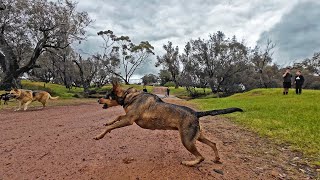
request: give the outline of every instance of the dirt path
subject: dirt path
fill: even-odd
[[[299,171],[295,162],[291,161],[296,155],[285,149],[272,145],[265,140],[259,138],[254,134],[239,128],[226,119],[213,117],[202,118],[201,123],[209,138],[217,142],[223,164],[216,164],[212,162],[214,156],[210,148],[198,143],[199,149],[207,160],[195,167],[186,167],[179,164],[183,160],[188,160],[194,158],[184,148],[180,141],[177,131],[155,131],[142,129],[136,125],[115,130],[108,134],[101,140],[97,141],[93,140],[94,136],[101,132],[104,128],[102,124],[125,112],[119,107],[114,107],[104,111],[99,104],[92,103],[75,106],[62,106],[52,107],[42,110],[31,109],[26,112],[14,112],[10,110],[0,111],[0,179],[109,179],[222,179],[275,179],[279,178],[298,179],[308,179],[307,175]],[[300,171],[307,171],[306,167]]]

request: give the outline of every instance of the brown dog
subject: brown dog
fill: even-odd
[[[44,109],[49,98],[50,99],[56,99],[59,97],[52,97],[48,92],[44,91],[35,91],[20,89],[14,89],[10,91],[10,96],[18,100],[19,102],[19,107],[14,111],[17,111],[21,109],[21,105],[25,106],[24,107],[24,110],[27,110],[29,104],[34,101],[38,101],[42,103]]]
[[[104,104],[104,108],[115,106],[122,105],[127,115],[120,116],[114,120],[106,124],[107,128],[100,134],[93,139],[99,140],[104,137],[106,133],[112,132],[111,130],[131,125],[135,122],[140,127],[153,130],[157,129],[160,130],[178,130],[183,144],[187,150],[197,157],[192,161],[183,161],[182,164],[189,166],[195,165],[203,161],[204,157],[199,153],[195,145],[196,140],[197,140],[211,147],[215,154],[215,162],[219,162],[220,158],[219,157],[217,148],[215,143],[208,140],[200,130],[199,119],[201,117],[209,115],[215,116],[214,115],[230,113],[238,111],[242,112],[242,109],[236,108],[232,108],[200,112],[197,112],[187,107],[167,103],[163,102],[160,98],[155,95],[143,92],[140,92],[133,88],[129,88],[128,90],[123,90],[117,83],[113,83],[113,91],[104,98],[99,99],[99,104]]]

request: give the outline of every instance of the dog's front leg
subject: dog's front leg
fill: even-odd
[[[113,120],[108,122],[104,124],[104,126],[108,126],[111,125],[120,120],[119,117],[114,119]]]
[[[28,107],[28,105],[33,101],[29,101],[25,103],[24,106],[24,111],[26,111]]]
[[[21,108],[22,102],[20,100],[18,104],[18,109],[14,110],[15,111],[19,111]]]
[[[134,120],[131,119],[127,116],[120,116],[114,121],[116,122],[106,127],[106,129],[100,134],[93,139],[97,140],[102,139],[105,135],[106,134],[110,132],[111,132],[111,130],[123,127],[128,126],[133,124]]]

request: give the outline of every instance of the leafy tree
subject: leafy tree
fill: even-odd
[[[310,59],[308,58],[303,61],[302,64],[303,65],[312,73],[316,74],[316,75],[320,76],[320,52],[316,52],[318,53],[314,53],[313,57]]]
[[[198,93],[195,88],[196,87],[200,87],[204,89],[204,94],[208,83],[206,78],[206,74],[202,68],[202,67],[198,62],[196,58],[195,58],[190,57],[191,50],[192,51],[190,42],[188,42],[185,47],[184,49],[184,53],[179,58],[183,66],[183,69],[179,77],[179,84],[186,87],[187,92],[193,97],[197,97]]]
[[[133,43],[128,36],[119,36],[114,35],[113,31],[108,30],[106,31],[101,31],[97,33],[104,41],[103,50],[103,54],[99,54],[95,55],[95,58],[101,60],[109,72],[115,76],[120,78],[127,84],[129,84],[130,79],[136,70],[140,68],[146,61],[150,56],[150,55],[154,55],[154,47],[147,41],[142,41],[137,45]],[[121,68],[124,72],[122,73],[120,72]]]
[[[165,84],[170,81],[171,81],[172,78],[170,72],[167,70],[162,70],[164,69],[160,70],[159,74],[160,84],[161,85],[163,86]]]
[[[147,85],[153,83],[157,83],[158,81],[158,77],[156,75],[152,74],[146,74],[148,75],[144,75],[141,79],[142,79],[142,83],[145,85]]]
[[[198,64],[199,66],[198,70],[202,72],[205,76],[210,87],[214,93],[219,92],[224,92],[228,94],[233,92],[242,91],[242,85],[241,74],[247,69],[248,61],[248,48],[242,43],[236,40],[235,36],[231,39],[226,39],[224,34],[219,31],[216,34],[210,35],[208,40],[199,39],[190,41],[191,48],[190,55],[190,59],[196,62],[193,64]]]
[[[164,45],[163,46],[163,47],[166,52],[163,56],[157,56],[157,61],[155,65],[157,67],[161,65],[163,66],[164,70],[166,70],[171,74],[172,80],[175,84],[175,88],[178,88],[179,86],[178,82],[179,72],[180,68],[179,70],[180,65],[179,62],[179,50],[178,46],[174,47],[173,46],[172,42],[169,41],[168,44]]]
[[[0,84],[0,88],[18,87],[19,85],[18,78],[38,66],[37,63],[41,55],[46,51],[50,49],[63,49],[67,47],[73,42],[82,40],[84,39],[85,29],[91,21],[86,12],[76,12],[76,3],[69,0],[60,1],[26,0],[1,0],[0,17],[0,49],[3,55],[0,59],[0,65],[3,72],[3,78]]]

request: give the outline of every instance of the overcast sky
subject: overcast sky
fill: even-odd
[[[267,39],[271,39],[276,45],[275,51],[273,56],[276,63],[284,66],[310,56],[315,52],[320,50],[320,1],[316,0],[204,0],[89,0],[78,0],[78,9],[82,11],[87,11],[94,22],[88,29],[88,41],[81,44],[80,48],[89,53],[94,53],[98,51],[101,40],[96,34],[99,30],[111,30],[118,35],[127,35],[136,43],[147,40],[155,47],[156,56],[163,54],[162,45],[170,41],[179,46],[182,51],[186,42],[192,39],[200,37],[207,38],[209,34],[218,31],[224,32],[228,38],[235,34],[239,40],[245,39],[246,45],[253,47],[256,45],[263,45]],[[135,78],[147,73],[152,73],[157,74],[157,70],[154,66],[154,62],[150,62],[137,72]]]

